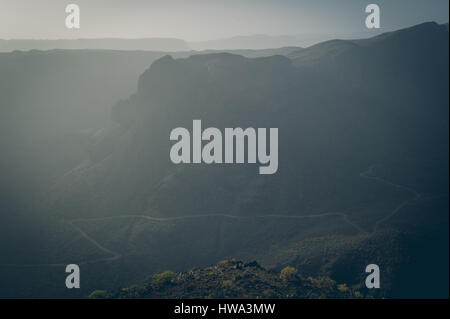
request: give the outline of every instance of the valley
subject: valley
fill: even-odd
[[[85,298],[95,291],[109,291],[113,297],[142,296],[159,298],[184,293],[189,297],[225,296],[280,297],[288,295],[306,298],[317,296],[428,297],[448,295],[448,132],[448,26],[430,22],[363,40],[334,40],[303,48],[221,52],[175,52],[83,50],[18,51],[0,54],[0,146],[3,151],[0,161],[0,242],[7,243],[0,246],[0,297]],[[172,129],[191,127],[195,118],[208,128],[278,128],[276,169],[273,174],[259,174],[250,160],[234,165],[199,163],[195,165],[178,165],[170,160]],[[383,288],[371,295],[364,290],[364,267],[373,263],[381,267]],[[64,285],[66,264],[80,264],[82,288],[67,290]],[[299,272],[295,286],[280,281],[279,272],[286,267],[295,267]],[[176,273],[172,286],[144,285],[162,273]],[[238,266],[236,259],[248,264],[255,261],[265,269]],[[191,279],[199,284],[196,289],[188,283]],[[321,283],[328,289],[316,290]]]

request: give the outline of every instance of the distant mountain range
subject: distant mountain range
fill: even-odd
[[[367,32],[348,34],[317,34],[285,35],[274,36],[261,34],[257,35],[237,36],[228,38],[213,40],[194,42],[189,42],[188,44],[192,49],[197,50],[215,49],[217,50],[230,49],[261,49],[287,47],[294,46],[307,47],[320,42],[337,38],[344,39],[366,38],[374,35],[374,32]]]
[[[266,35],[262,34],[250,35],[241,35],[228,38],[200,41],[186,41],[181,39],[171,38],[139,38],[135,39],[115,38],[75,39],[54,39],[56,40],[44,39],[39,40],[31,39],[9,39],[11,40],[0,39],[0,52],[10,52],[16,50],[52,50],[56,49],[71,50],[81,50],[85,49],[98,50],[163,51],[167,52],[217,50],[261,50],[288,47],[307,47],[325,41],[337,39],[361,39],[370,38],[382,32],[369,30],[358,33],[344,34],[320,34],[308,33],[296,35]],[[448,23],[441,25],[448,30]]]
[[[157,51],[186,51],[190,49],[186,42],[180,39],[164,38],[134,39],[120,39],[109,38],[105,39],[71,39],[49,40],[32,40],[25,39],[21,40],[17,39],[5,40],[0,39],[0,52],[8,52],[16,50],[45,50],[62,49],[66,50],[81,49],[112,50],[134,50]]]
[[[259,35],[238,36],[234,37],[214,40],[191,42],[179,39],[171,38],[151,38],[129,39],[114,38],[84,39],[64,39],[50,40],[46,39],[40,40],[17,39],[5,40],[0,39],[0,52],[8,52],[16,50],[48,50],[59,49],[70,50],[79,49],[114,50],[135,50],[175,52],[179,51],[202,50],[240,50],[244,49],[253,50],[271,49],[285,47],[305,47],[323,41],[336,38],[336,35],[314,34],[304,34],[295,36],[283,35],[277,36]],[[374,34],[367,32],[363,32],[359,34],[347,34],[339,35],[339,38],[347,39],[356,38],[366,38]]]

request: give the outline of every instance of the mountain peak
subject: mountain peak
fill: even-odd
[[[425,22],[423,23],[406,28],[395,31],[384,33],[375,37],[356,41],[359,44],[366,45],[370,45],[384,40],[397,41],[397,40],[404,41],[419,43],[423,40],[432,40],[436,37],[440,36],[445,35],[446,29],[444,25],[441,25],[435,22]]]

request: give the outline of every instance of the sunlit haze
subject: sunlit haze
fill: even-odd
[[[203,0],[183,1],[178,0],[166,1],[156,0],[152,1],[136,0],[125,1],[111,0],[76,0],[70,1],[44,0],[33,2],[21,0],[0,0],[0,39],[50,39],[73,38],[134,38],[163,37],[178,38],[190,41],[197,41],[230,37],[240,35],[266,34],[271,35],[326,34],[358,34],[365,31],[364,24],[364,8],[370,1],[355,0],[326,2],[309,0],[301,1],[286,0],[282,1],[267,0],[253,1],[249,0],[239,1],[207,1]],[[388,31],[427,21],[448,22],[449,1],[445,0],[433,0],[433,6],[429,6],[427,1],[405,0],[389,1],[382,0],[377,1],[382,11],[382,31]],[[81,28],[77,30],[66,30],[64,23],[65,16],[64,7],[70,3],[77,3],[81,9]]]

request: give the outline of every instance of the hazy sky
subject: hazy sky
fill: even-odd
[[[220,1],[206,0],[77,0],[0,0],[0,38],[6,39],[17,38],[34,38],[43,39],[66,38],[123,37],[129,38],[152,37],[174,37],[192,41],[221,38],[239,35],[264,34],[273,35],[295,35],[305,33],[332,34],[359,33],[366,31],[364,23],[366,14],[364,10],[368,3],[377,3],[381,8],[382,31],[389,31],[427,21],[448,22],[449,0],[443,0],[306,0],[224,0]],[[81,9],[81,30],[69,30],[65,28],[65,6],[70,3],[78,4]]]

